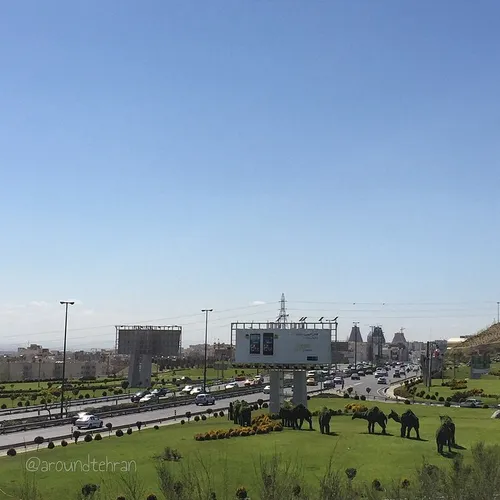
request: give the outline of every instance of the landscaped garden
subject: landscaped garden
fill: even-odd
[[[417,383],[407,383],[403,386],[395,390],[395,395],[417,401],[459,403],[464,401],[468,398],[475,398],[480,399],[485,405],[497,405],[500,401],[500,372],[498,365],[493,365],[489,374],[481,376],[481,379],[469,379],[469,368],[466,366],[459,366],[455,368],[448,368],[445,373],[445,377],[437,379],[433,379],[430,389],[425,386],[419,378]]]
[[[185,418],[184,423],[156,428],[135,428],[119,437],[113,432],[95,436],[92,441],[49,448],[45,441],[38,450],[0,458],[0,489],[12,496],[20,485],[34,479],[43,499],[69,500],[87,484],[99,485],[100,492],[108,491],[101,498],[112,500],[122,494],[124,499],[146,499],[148,493],[164,499],[159,490],[171,491],[171,498],[185,499],[178,490],[186,487],[186,480],[202,483],[206,496],[197,496],[189,499],[209,499],[208,492],[217,492],[215,498],[233,499],[238,486],[243,488],[252,499],[272,499],[280,497],[262,496],[262,489],[268,480],[263,473],[288,475],[287,485],[302,485],[294,498],[303,498],[304,490],[318,488],[330,465],[329,480],[339,475],[348,485],[362,484],[374,486],[370,490],[373,495],[395,482],[402,487],[417,483],[416,470],[423,465],[423,457],[438,467],[465,467],[456,457],[463,457],[466,464],[475,464],[483,455],[472,457],[471,449],[476,442],[500,443],[500,420],[491,419],[491,410],[414,406],[403,404],[379,404],[379,408],[388,416],[392,409],[399,415],[411,408],[418,418],[421,440],[400,438],[400,424],[391,419],[387,423],[387,435],[382,435],[376,423],[375,434],[369,434],[366,420],[352,418],[353,413],[373,409],[373,402],[330,397],[313,397],[308,408],[314,413],[313,420],[314,431],[310,431],[307,422],[301,431],[283,427],[281,420],[261,416],[265,410],[252,411],[250,423],[245,420],[229,421],[227,414],[208,412],[201,418]],[[442,425],[439,417],[444,414],[450,416],[456,427],[455,460],[438,454],[436,448],[436,430]],[[124,476],[123,465],[114,471],[105,469],[79,473],[77,460],[82,464],[90,462],[128,464],[129,471]],[[35,463],[62,463],[73,472],[56,471],[57,466],[39,469],[25,476],[26,464],[35,459]],[[330,434],[320,434],[317,413],[325,414],[324,406],[330,410]],[[132,496],[128,482],[136,482],[142,496]],[[343,498],[338,496],[324,496],[320,499]],[[282,470],[289,461],[289,472]],[[160,489],[159,478],[164,485]]]

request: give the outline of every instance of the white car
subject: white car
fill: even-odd
[[[270,385],[266,385],[263,390],[263,393],[266,394],[270,394],[270,389],[271,389]]]
[[[214,396],[207,394],[198,394],[195,399],[195,404],[198,405],[213,405],[215,404],[215,400]]]
[[[75,425],[78,429],[82,429],[83,428],[87,429],[96,428],[102,428],[103,426],[103,421],[96,416],[94,415],[83,415],[82,417],[76,420]]]
[[[190,395],[197,395],[201,393],[202,393],[202,387],[195,387],[190,391]]]
[[[189,394],[191,393],[191,391],[195,388],[191,385],[186,385],[182,390],[181,392]]]
[[[143,403],[156,402],[158,398],[156,395],[151,393],[146,395],[139,400],[140,403]]]
[[[333,380],[334,384],[339,384],[341,385],[343,381],[343,378],[341,377],[335,377]]]
[[[239,386],[237,382],[229,382],[225,387],[226,390],[237,389]]]
[[[385,377],[379,377],[377,383],[380,384],[387,384],[387,381]]]

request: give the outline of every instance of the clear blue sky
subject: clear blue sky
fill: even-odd
[[[0,5],[0,192],[1,228],[0,345],[37,342],[56,348],[61,344],[62,309],[56,301],[73,298],[82,301],[70,311],[71,347],[112,345],[115,330],[107,325],[156,319],[185,325],[185,343],[202,341],[201,307],[213,307],[210,338],[227,339],[231,320],[273,319],[281,292],[286,292],[292,316],[340,315],[342,337],[358,319],[364,334],[369,324],[381,323],[389,335],[404,325],[407,337],[424,340],[474,332],[494,320],[500,295],[500,197],[500,100],[500,4],[496,1],[321,1],[261,0],[171,2],[99,1],[76,2],[27,0]],[[267,303],[245,310],[254,300]]]

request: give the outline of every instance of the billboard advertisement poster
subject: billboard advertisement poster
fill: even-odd
[[[332,363],[332,350],[331,329],[325,328],[290,328],[286,329],[274,328],[263,329],[251,328],[236,328],[235,333],[235,362],[245,364],[283,364],[324,365]]]
[[[261,350],[261,337],[260,333],[255,334],[255,333],[251,334],[250,335],[250,354],[257,355],[259,355]]]
[[[274,354],[274,333],[272,332],[267,332],[263,334],[263,355],[269,356],[273,356]]]

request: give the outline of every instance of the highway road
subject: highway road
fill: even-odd
[[[175,421],[170,420],[169,423],[177,423],[185,417],[186,412],[200,412],[208,408],[192,404],[179,407],[131,414],[107,419],[103,423],[111,422],[113,426],[128,425],[133,426],[136,431],[135,423],[140,420],[148,420],[165,418],[176,415],[179,418]],[[0,436],[0,446],[5,446],[25,441],[27,445],[31,445],[36,436],[42,436],[47,440],[72,432],[72,427],[69,425],[63,425],[48,428],[8,434]],[[240,398],[235,397],[218,400],[215,405],[207,407],[215,410],[227,407],[229,403]],[[247,395],[244,399],[249,402],[255,402],[260,398],[268,400],[269,396],[262,393]],[[308,387],[309,391],[317,391],[319,387]],[[107,433],[107,429],[96,431],[101,432],[104,437]],[[291,391],[287,390],[285,394],[291,396]]]
[[[83,411],[88,407],[96,408],[108,406],[112,406],[117,404],[130,403],[130,398],[126,399],[122,398],[117,400],[116,399],[103,402],[89,403],[84,400],[79,404],[71,405],[68,412],[69,415]],[[11,414],[0,414],[0,421],[22,419],[39,416],[49,416],[46,410],[34,410],[33,411]],[[224,389],[226,384],[220,385],[210,387],[210,391],[216,391]],[[55,408],[51,409],[51,414],[54,415],[59,414],[59,409]],[[171,393],[160,400],[162,401],[166,400],[173,395]],[[244,381],[239,384],[243,387]],[[131,397],[134,393],[133,391],[130,395]]]

